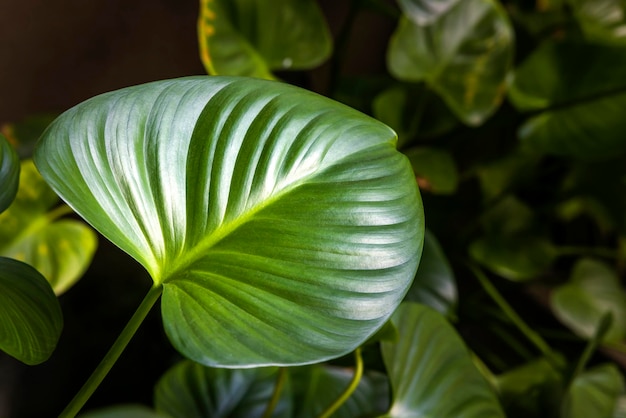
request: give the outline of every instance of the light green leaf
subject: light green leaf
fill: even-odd
[[[289,369],[294,403],[294,418],[317,418],[345,391],[353,377],[354,370],[345,368],[325,365],[314,365]],[[348,418],[372,416],[385,412],[389,406],[389,382],[385,375],[375,372],[365,372],[356,389],[341,407],[333,413],[332,418]]]
[[[457,289],[454,274],[444,253],[439,243],[436,238],[430,231],[426,230],[423,251],[419,267],[412,285],[404,300],[421,303],[431,307],[440,313],[449,317],[454,314],[458,300]]]
[[[623,117],[623,110],[626,105],[626,79],[622,76],[626,66],[626,48],[607,45],[549,41],[543,44],[532,53],[515,72],[514,81],[509,92],[509,98],[519,110],[542,111],[527,120],[517,133],[524,146],[543,153],[579,158],[584,160],[612,157],[626,149],[622,132],[626,129],[626,121]]]
[[[497,2],[489,0],[464,0],[458,2],[435,20],[428,24],[418,24],[405,16],[401,18],[399,26],[392,37],[388,51],[387,61],[390,72],[397,78],[404,81],[426,81],[437,93],[441,95],[457,116],[465,123],[471,125],[479,125],[496,111],[502,100],[505,90],[505,78],[511,66],[513,51],[513,31],[506,15]]]
[[[551,306],[556,316],[575,333],[584,338],[590,339],[594,334],[603,315],[609,310],[613,315],[613,321],[604,338],[603,342],[620,341],[626,336],[626,295],[621,287],[619,279],[614,271],[604,263],[591,259],[581,259],[576,264],[573,269],[570,281],[554,290],[551,297]]]
[[[421,190],[425,190],[435,194],[454,194],[458,185],[458,171],[455,163],[451,155],[447,151],[428,147],[418,147],[407,150],[405,153],[409,159],[416,175]]]
[[[461,0],[398,0],[398,3],[404,14],[412,21],[420,25],[425,25],[434,22],[442,15],[459,2]]]
[[[618,368],[612,364],[604,364],[586,371],[574,379],[564,399],[561,411],[561,418],[615,417],[618,410],[619,398],[624,395],[625,389],[624,379]]]
[[[132,404],[126,404],[122,405],[118,405],[104,408],[88,412],[88,413],[79,415],[80,418],[172,418],[168,416],[159,414],[145,406]]]
[[[626,2],[623,0],[568,0],[571,6],[575,15],[581,26],[586,37],[590,40],[595,40],[601,42],[626,44]]]
[[[386,322],[410,285],[419,261],[423,231],[422,206],[409,161],[394,148],[395,136],[388,127],[343,105],[304,90],[278,82],[230,77],[193,77],[141,85],[98,96],[64,113],[45,133],[35,154],[38,168],[61,197],[100,232],[142,264],[152,276],[156,286],[163,286],[162,313],[166,332],[176,348],[187,357],[207,365],[236,366],[299,364],[316,362],[351,352]]]
[[[262,416],[272,396],[278,375],[278,368],[232,369],[223,369],[211,368],[189,361],[183,361],[174,366],[163,375],[157,384],[155,390],[155,406],[157,411],[166,416],[186,418],[216,418],[221,417],[254,418]],[[274,410],[272,417],[279,417],[288,418],[292,416],[292,403],[288,386],[283,388],[280,399]]]
[[[56,219],[70,210],[63,206],[53,209],[59,199],[37,172],[32,160],[24,160],[22,164],[19,189],[15,200],[8,210],[0,215],[0,256],[10,257],[24,262],[34,267],[49,281],[58,296],[79,280],[91,262],[97,246],[97,237],[93,230],[82,222],[71,219]]]
[[[488,384],[474,365],[470,354],[460,337],[442,315],[428,307],[405,301],[398,309],[391,319],[399,330],[400,339],[397,343],[382,343],[382,354],[392,386],[393,398],[391,409],[386,416],[391,418],[426,417],[449,418],[480,418],[505,417],[495,396]]]
[[[228,75],[249,76],[269,79],[274,78],[271,71],[278,70],[299,70],[312,68],[319,65],[330,56],[332,45],[331,36],[319,7],[314,0],[274,0],[269,8],[263,0],[201,0],[201,11],[198,23],[198,33],[201,57],[208,73],[214,75]]]
[[[58,301],[46,279],[32,267],[21,262],[0,256],[0,350],[29,365],[33,365],[41,363],[48,359],[56,347],[63,325],[62,313]]]
[[[12,202],[16,195],[19,181],[20,167],[19,159],[16,152],[11,145],[1,133],[0,136],[0,213],[6,210]]]

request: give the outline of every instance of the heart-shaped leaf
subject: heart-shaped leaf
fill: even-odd
[[[166,416],[192,418],[212,418],[227,417],[250,418],[262,416],[273,394],[277,379],[278,368],[231,369],[209,368],[190,361],[183,361],[172,368],[161,377],[155,389],[155,404],[156,410]],[[275,408],[272,417],[281,417],[288,418],[292,416],[292,402],[289,389],[283,388],[280,399]]]
[[[339,103],[286,84],[264,80],[226,77],[193,77],[141,85],[98,96],[64,113],[44,134],[34,156],[39,170],[61,197],[100,232],[142,264],[152,276],[156,286],[163,286],[162,313],[166,332],[176,348],[190,358],[207,365],[235,366],[302,364],[332,358],[354,350],[386,322],[406,292],[417,267],[423,233],[422,206],[409,161],[394,148],[395,136],[387,126]]]
[[[444,98],[448,105],[463,122],[472,125],[479,125],[494,112],[502,101],[505,90],[505,78],[511,66],[513,51],[513,30],[505,13],[496,2],[488,0],[464,0],[457,2],[444,13],[439,14],[435,20],[426,24],[414,21],[405,15],[401,18],[399,26],[391,39],[388,51],[387,61],[390,72],[399,79],[405,81],[425,81]]]
[[[386,417],[392,418],[421,417],[454,418],[480,418],[505,417],[497,400],[489,385],[474,365],[470,354],[460,337],[442,315],[428,307],[410,302],[403,302],[393,316],[392,320],[399,330],[399,339],[397,343],[382,342],[382,353],[391,383],[393,395],[392,406]]]
[[[613,316],[613,321],[603,340],[604,341],[619,341],[626,336],[626,296],[614,271],[604,263],[591,259],[581,259],[576,264],[573,269],[570,281],[554,290],[551,297],[551,306],[556,316],[575,333],[584,338],[590,338],[594,335],[602,317],[608,310]]]
[[[0,257],[0,349],[8,354],[29,365],[38,364],[48,359],[54,350],[61,332],[63,324],[62,314],[58,301],[46,279],[32,267],[16,260]]]
[[[271,79],[273,70],[298,70],[316,67],[329,57],[332,48],[331,37],[323,16],[316,2],[312,0],[274,0],[270,6],[262,0],[202,0],[198,28],[199,43],[202,60],[209,74],[248,76]]]
[[[587,371],[576,377],[569,388],[562,405],[561,414],[561,418],[618,417],[616,413],[620,399],[626,391],[624,379],[619,369],[614,364],[603,364]]]
[[[0,213],[7,209],[15,197],[18,189],[20,166],[19,159],[16,152],[11,145],[1,133],[0,135]]]
[[[53,209],[59,199],[40,176],[31,160],[22,161],[19,189],[15,200],[8,210],[0,215],[0,256],[10,257],[24,262],[34,267],[49,281],[58,296],[74,284],[83,274],[91,262],[97,246],[97,237],[93,230],[82,222],[70,219],[56,219],[70,211],[66,206]]]

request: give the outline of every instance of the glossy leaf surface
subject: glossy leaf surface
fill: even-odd
[[[7,209],[15,197],[18,188],[20,168],[19,158],[11,145],[1,133],[0,136],[0,213]]]
[[[0,256],[0,350],[29,365],[38,364],[48,359],[54,350],[61,332],[63,324],[62,314],[58,301],[46,279],[32,267],[21,262]]]
[[[193,77],[141,85],[98,96],[66,112],[49,128],[36,152],[36,163],[46,179],[77,212],[146,268],[157,285],[163,285],[162,311],[165,329],[174,346],[189,358],[208,365],[237,366],[296,364],[315,362],[350,352],[385,323],[409,287],[418,263],[423,232],[422,207],[408,159],[396,151],[393,131],[371,118],[321,96],[278,82],[226,77]]]
[[[404,300],[421,303],[431,307],[445,316],[449,316],[453,315],[456,308],[458,296],[456,283],[453,271],[439,243],[436,238],[430,231],[426,230],[422,255],[416,276]]]
[[[210,418],[227,417],[250,418],[262,416],[272,396],[277,377],[277,368],[235,369],[223,369],[211,368],[189,361],[184,361],[177,364],[162,376],[155,388],[155,404],[156,410],[166,416],[192,418]],[[281,397],[274,410],[272,417],[279,417],[288,418],[292,416],[292,403],[288,386],[281,391]]]
[[[605,336],[604,341],[620,341],[626,334],[626,296],[614,271],[604,263],[591,259],[582,259],[575,264],[569,282],[555,289],[551,298],[551,306],[556,316],[575,333],[584,338],[590,338],[594,335],[603,315],[609,310],[613,315],[613,321]]]
[[[514,82],[510,90],[510,99],[519,110],[543,111],[528,119],[521,127],[518,134],[523,144],[535,150],[545,153],[587,159],[610,157],[626,149],[622,133],[626,128],[626,121],[623,117],[623,109],[626,105],[626,79],[622,76],[626,66],[626,47],[568,42],[546,42],[534,51],[515,72]]]
[[[57,295],[62,293],[79,280],[91,262],[97,246],[97,237],[93,230],[82,222],[72,219],[57,219],[69,211],[67,207],[53,208],[60,200],[40,176],[31,160],[24,160],[22,164],[19,189],[15,200],[8,210],[0,215],[0,256],[10,257],[24,262],[34,267],[49,281]]]
[[[312,68],[319,65],[329,57],[332,48],[330,35],[322,14],[315,1],[309,0],[274,0],[270,8],[263,0],[202,0],[198,27],[201,57],[209,74],[247,76],[271,79],[273,70],[298,70]]]
[[[561,413],[562,418],[612,417],[617,417],[616,413],[618,408],[619,398],[624,395],[626,389],[623,376],[618,368],[612,364],[603,364],[587,371],[576,377],[571,384],[563,402]]]
[[[492,114],[501,103],[504,93],[505,78],[510,68],[512,60],[513,31],[505,14],[497,3],[489,0],[464,0],[458,2],[446,12],[428,24],[420,24],[403,16],[398,27],[391,40],[388,51],[387,64],[392,75],[403,81],[425,81],[442,96],[453,111],[465,124],[476,125],[480,124]]]
[[[397,343],[382,342],[382,354],[392,386],[393,399],[391,408],[386,417],[397,417],[480,418],[504,417],[496,397],[488,384],[474,365],[468,349],[456,332],[442,315],[428,307],[405,301],[393,315],[392,320],[399,330],[399,339]]]

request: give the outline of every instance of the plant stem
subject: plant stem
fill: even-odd
[[[475,275],[483,288],[505,314],[516,326],[542,353],[547,359],[552,360],[553,357],[552,350],[547,343],[543,340],[539,334],[532,330],[514,310],[503,297],[482,271],[477,267],[470,264],[469,267]]]
[[[73,211],[71,207],[70,207],[66,204],[62,204],[60,205],[49,212],[47,214],[48,221],[51,222],[65,215],[73,213]]]
[[[593,337],[586,346],[581,356],[571,377],[570,384],[579,375],[583,372],[590,358],[602,341],[611,326],[613,320],[613,316],[609,310],[602,317]]]
[[[75,416],[89,399],[106,376],[121,354],[151,309],[162,293],[162,285],[153,285],[136,311],[100,363],[80,390],[59,416],[59,418],[71,418]]]
[[[287,368],[281,367],[278,371],[278,375],[272,396],[261,418],[270,418],[272,415],[280,399],[281,392],[287,377]]]
[[[361,349],[359,346],[354,353],[356,362],[355,371],[352,380],[349,385],[343,393],[323,412],[319,416],[319,418],[328,418],[341,407],[352,394],[356,389],[361,379],[363,372],[363,362],[361,354]]]

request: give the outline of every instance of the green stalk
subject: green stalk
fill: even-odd
[[[361,379],[363,372],[363,362],[361,354],[361,348],[359,347],[354,352],[356,363],[354,375],[349,385],[343,393],[318,417],[321,418],[328,418],[342,406],[352,394],[356,389]]]
[[[281,367],[278,371],[278,375],[272,396],[261,418],[270,418],[279,402],[283,386],[286,380],[287,374],[287,368]]]
[[[78,413],[98,387],[122,353],[151,309],[162,293],[162,285],[154,285],[149,291],[136,311],[100,363],[80,390],[59,416],[59,418],[72,418]]]

